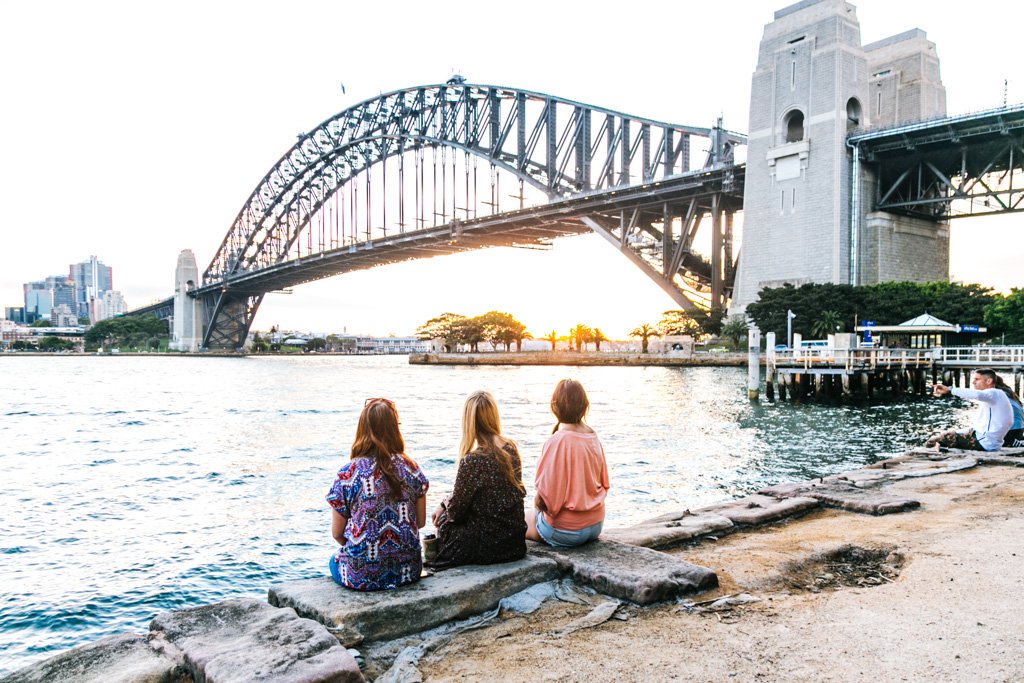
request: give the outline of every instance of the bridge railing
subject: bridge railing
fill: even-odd
[[[943,365],[956,365],[968,367],[997,367],[1024,366],[1024,346],[972,346],[970,347],[945,347],[939,350],[940,354],[939,362]]]
[[[883,348],[837,349],[822,347],[779,351],[775,351],[776,365],[780,367],[800,367],[806,370],[817,368],[842,369],[847,372],[881,369],[929,367],[939,359],[938,349],[893,349]]]

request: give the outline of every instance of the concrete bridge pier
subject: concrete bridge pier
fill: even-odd
[[[175,276],[175,289],[173,311],[171,349],[188,352],[198,352],[202,340],[205,326],[202,303],[197,299],[189,296],[188,292],[196,287],[199,281],[199,275],[194,255],[191,250],[186,249],[179,254]]]

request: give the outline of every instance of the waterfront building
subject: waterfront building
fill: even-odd
[[[93,300],[93,310],[90,316],[90,322],[94,323],[109,318],[124,314],[128,309],[126,302],[121,292],[108,290],[103,292],[101,296]]]
[[[90,311],[91,301],[102,297],[102,293],[113,289],[112,268],[103,264],[96,256],[90,256],[89,261],[69,265],[69,277],[75,282],[75,310],[80,317],[91,317]]]
[[[65,328],[78,326],[78,317],[75,311],[67,304],[58,304],[53,307],[51,311],[50,318],[51,324],[55,327]]]
[[[431,347],[429,341],[421,340],[415,337],[356,337],[356,354],[372,354],[376,355],[420,353],[430,352]]]

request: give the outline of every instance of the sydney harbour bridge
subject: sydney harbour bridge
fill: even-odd
[[[188,295],[201,301],[206,322],[202,348],[239,349],[265,293],[351,271],[407,260],[496,246],[543,247],[557,237],[594,232],[606,238],[658,283],[682,307],[695,310],[725,303],[734,263],[731,241],[732,215],[743,207],[743,166],[734,164],[733,152],[746,138],[722,129],[668,124],[521,89],[452,82],[393,91],[344,110],[303,135],[268,171],[239,211],[215,257]],[[710,223],[713,236],[710,258],[694,252],[693,242],[702,223]],[[170,316],[172,299],[135,311]]]

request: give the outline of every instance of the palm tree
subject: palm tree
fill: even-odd
[[[631,337],[637,337],[641,339],[642,343],[642,353],[648,353],[648,342],[650,338],[658,335],[658,332],[656,328],[647,323],[644,323],[633,330],[630,334]]]
[[[575,341],[575,346],[577,351],[584,351],[583,345],[591,339],[591,332],[590,328],[580,322],[570,329],[569,333],[570,339]]]
[[[824,338],[841,330],[843,324],[839,313],[833,310],[825,310],[812,325],[811,329],[812,335],[818,338]]]
[[[591,333],[591,337],[594,343],[595,343],[596,351],[600,351],[600,345],[602,341],[607,341],[608,339],[599,328],[594,328]]]
[[[559,336],[555,330],[551,330],[545,336],[541,337],[542,340],[549,341],[551,345],[551,350],[554,351],[556,346],[556,342],[559,340]]]

